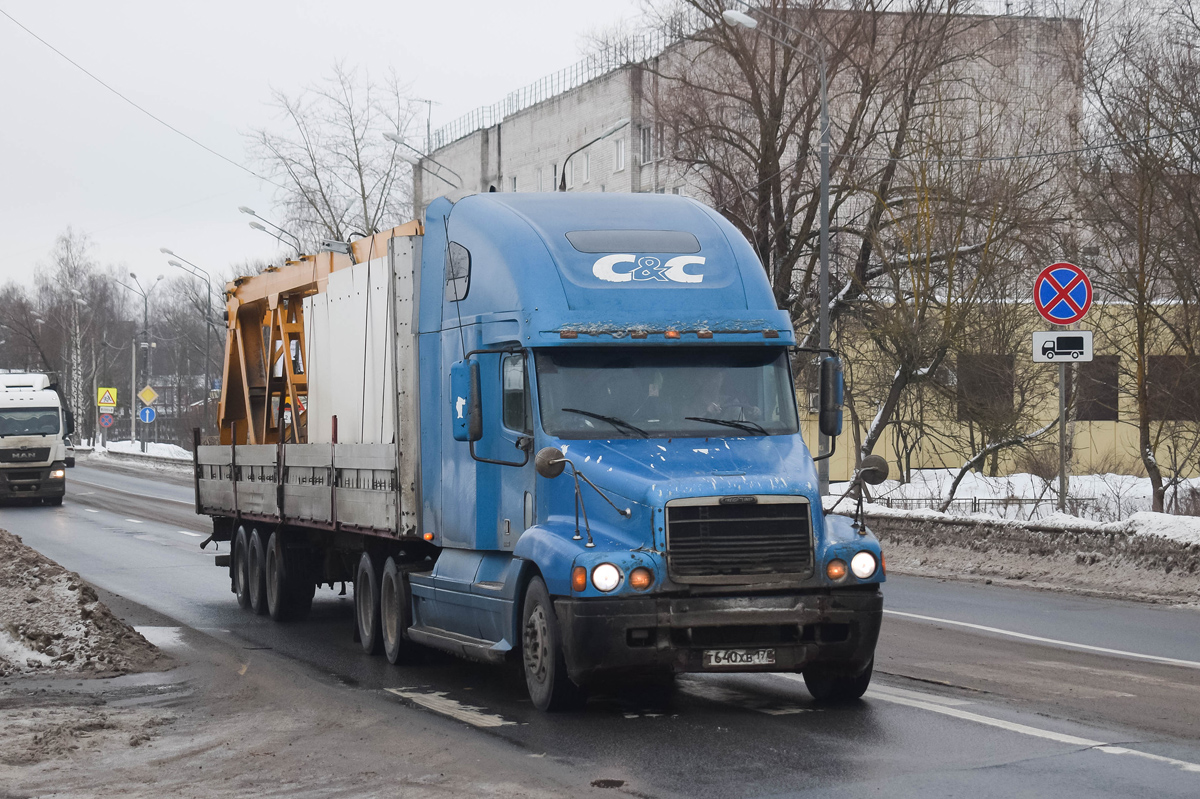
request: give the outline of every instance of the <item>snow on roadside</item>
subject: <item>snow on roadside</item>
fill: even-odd
[[[106,451],[128,454],[143,454],[156,457],[176,459],[191,462],[193,458],[191,453],[179,446],[167,443],[148,442],[146,452],[142,453],[140,442],[126,441],[109,441],[105,446],[96,448],[97,453]]]
[[[93,588],[74,573],[68,571],[21,542],[19,537],[0,529],[0,677],[52,671],[98,674],[109,674],[142,671],[157,667],[162,656],[156,647],[114,615],[98,598]]]

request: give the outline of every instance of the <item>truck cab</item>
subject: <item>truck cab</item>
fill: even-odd
[[[789,317],[776,308],[763,268],[744,237],[714,211],[692,200],[662,196],[494,194],[433,203],[427,213],[421,320],[424,528],[442,550],[431,572],[411,574],[414,631],[426,627],[520,648],[534,704],[548,709],[571,701],[578,688],[605,678],[721,671],[803,671],[826,697],[860,694],[869,678],[881,613],[882,554],[875,538],[846,518],[823,514],[814,462],[800,431],[791,366],[795,339]]]
[[[61,505],[65,491],[65,470],[67,466],[67,437],[73,432],[69,414],[63,406],[60,395],[52,386],[48,376],[42,374],[0,373],[0,502],[19,500]]]

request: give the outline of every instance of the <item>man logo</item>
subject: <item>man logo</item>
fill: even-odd
[[[595,276],[603,281],[618,283],[634,281],[653,281],[685,283],[699,283],[703,281],[703,274],[696,274],[685,271],[685,267],[692,265],[704,265],[705,257],[688,255],[672,258],[664,263],[658,258],[651,256],[639,258],[631,254],[616,254],[602,257],[595,262],[592,270]],[[636,264],[631,271],[615,271],[614,266],[625,263]]]

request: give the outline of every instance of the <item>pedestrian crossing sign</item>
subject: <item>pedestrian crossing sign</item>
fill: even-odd
[[[117,389],[110,387],[101,387],[97,389],[97,405],[103,407],[115,407],[117,403]]]

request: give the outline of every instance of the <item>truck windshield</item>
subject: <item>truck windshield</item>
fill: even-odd
[[[22,409],[0,409],[0,436],[37,435],[55,435],[60,431],[59,411],[55,408],[24,408]]]
[[[535,353],[541,420],[546,433],[565,439],[716,437],[795,434],[799,428],[786,348],[777,347],[571,348],[539,351]]]

